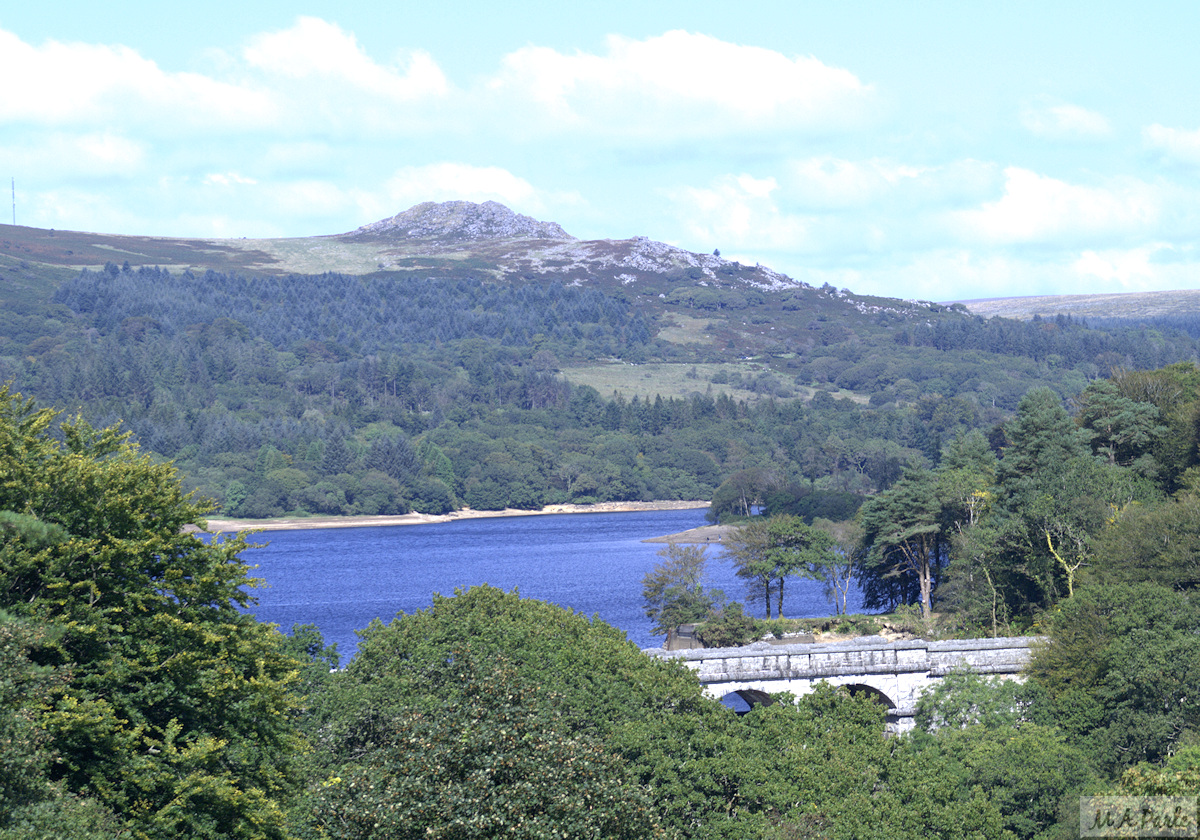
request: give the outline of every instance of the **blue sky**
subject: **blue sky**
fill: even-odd
[[[1200,27],[1200,3],[750,2],[609,1],[570,7],[548,2],[389,4],[210,2],[180,6],[120,1],[103,4],[64,1],[0,10],[0,174],[16,178],[17,223],[41,227],[176,236],[303,236],[347,231],[427,200],[495,200],[587,239],[641,236],[780,270],[803,281],[889,296],[938,300],[1195,287],[1200,270],[1200,53],[1191,42]]]

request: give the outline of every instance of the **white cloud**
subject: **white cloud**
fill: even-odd
[[[1046,243],[1068,245],[1077,241],[1139,234],[1151,229],[1160,216],[1159,200],[1155,190],[1143,182],[1127,180],[1105,187],[1091,187],[1071,184],[1018,167],[1005,168],[1005,191],[1000,198],[974,209],[955,212],[950,225],[964,240],[995,244]]]
[[[259,182],[253,178],[241,175],[235,172],[227,172],[225,173],[211,173],[207,175],[202,179],[202,183],[207,186],[222,186],[220,187],[255,185]]]
[[[805,250],[809,244],[809,219],[781,212],[774,197],[780,187],[775,177],[759,178],[743,174],[721,177],[707,187],[682,187],[666,191],[666,195],[673,203],[690,240],[699,243],[712,243],[726,251]]]
[[[919,178],[923,171],[917,167],[898,165],[876,159],[859,162],[827,156],[822,156],[792,162],[789,166],[789,202],[805,206],[828,208],[861,208],[879,200],[894,189],[899,182]]]
[[[267,193],[274,219],[306,219],[338,217],[352,210],[357,204],[357,191],[349,191],[327,180],[315,179],[301,179],[273,184]]]
[[[259,35],[244,49],[243,55],[248,65],[264,72],[269,76],[300,80],[310,84],[316,80],[342,85],[400,102],[445,95],[450,88],[447,79],[429,54],[420,50],[400,55],[396,66],[388,67],[378,64],[363,51],[353,34],[344,32],[336,25],[314,17],[300,17],[290,29]]]
[[[60,131],[46,133],[38,131],[30,135],[22,136],[12,145],[0,147],[0,159],[8,161],[14,174],[21,180],[32,180],[45,185],[83,179],[87,180],[134,176],[144,169],[148,151],[144,144],[119,133],[107,131],[88,132],[76,134]]]
[[[113,202],[110,192],[82,189],[76,186],[52,189],[41,189],[25,195],[18,181],[17,192],[17,209],[18,223],[47,228],[82,230],[104,233],[137,231],[146,235],[165,234],[169,232],[155,225],[142,214],[128,210],[121,204]],[[80,224],[80,219],[101,220],[90,224]]]
[[[861,275],[861,285],[852,289],[884,296],[929,300],[965,300],[1022,294],[1021,284],[1032,280],[1028,264],[1002,254],[950,247],[926,249],[891,261],[885,265],[873,265]]]
[[[858,161],[826,156],[787,161],[778,167],[778,175],[725,175],[704,186],[684,186],[665,191],[688,237],[702,249],[715,240],[722,250],[757,251],[768,264],[788,254],[802,254],[829,264],[840,259],[852,265],[883,251],[907,251],[944,245],[947,235],[945,219],[961,207],[976,207],[1003,182],[996,166],[970,159],[939,166],[917,166],[879,158]]]
[[[325,142],[301,140],[294,142],[271,143],[265,151],[265,160],[270,162],[274,167],[282,169],[297,168],[303,169],[315,166],[326,167],[338,157],[336,148]]]
[[[1143,143],[1147,148],[1158,151],[1166,158],[1190,165],[1200,165],[1200,129],[1190,130],[1169,128],[1156,123],[1145,128],[1142,133]]]
[[[1111,127],[1106,117],[1099,113],[1076,105],[1062,103],[1032,105],[1023,109],[1020,115],[1021,124],[1032,133],[1040,137],[1056,140],[1087,140],[1107,137],[1111,132]]]
[[[998,168],[991,164],[968,159],[939,165],[914,165],[881,158],[850,160],[826,155],[790,161],[783,169],[781,204],[786,207],[828,211],[856,211],[878,216],[898,206],[909,212],[918,206],[930,209],[940,205],[953,207],[972,205],[993,193],[1000,180]]]
[[[722,176],[703,186],[680,187],[666,192],[685,247],[700,251],[719,246],[724,255],[745,254],[803,281],[881,295],[935,299],[962,299],[1044,293],[1091,292],[1103,286],[1131,289],[1194,285],[1193,243],[1200,218],[1200,191],[1170,184],[1115,178],[1094,186],[1073,184],[1017,167],[1001,170],[995,164],[964,159],[937,166],[917,166],[881,159],[853,160],[815,156],[778,165],[778,175],[762,173]]]
[[[1091,294],[1101,291],[1140,291],[1192,287],[1197,270],[1196,263],[1158,264],[1151,259],[1158,246],[1131,249],[1081,252],[1063,251],[1048,255],[1024,256],[999,250],[949,247],[887,257],[855,272],[815,271],[802,267],[787,273],[806,282],[825,282],[824,275],[837,287],[847,287],[856,292],[886,296],[948,301],[1036,295]],[[839,273],[846,275],[843,282],[835,276]],[[787,266],[772,266],[786,271]]]
[[[141,144],[119,135],[106,132],[85,135],[73,138],[71,142],[79,155],[110,172],[114,170],[126,171],[136,169],[143,162],[144,148]]]
[[[0,124],[75,127],[121,124],[156,137],[193,133],[197,128],[226,135],[273,130],[294,135],[363,132],[406,133],[429,125],[427,109],[451,94],[447,79],[428,53],[417,51],[398,55],[394,65],[381,65],[368,56],[350,33],[317,18],[302,17],[289,29],[255,36],[238,57],[215,51],[219,73],[169,72],[127,46],[48,42],[40,46],[29,45],[13,34],[0,29],[0,75],[23,82],[0,87]]]
[[[13,34],[0,29],[0,78],[22,80],[0,86],[0,124],[31,123],[37,125],[82,125],[128,123],[214,127],[236,125],[258,125],[275,113],[271,98],[252,88],[226,83],[194,73],[169,73],[128,47],[48,41],[39,48],[26,43]]]
[[[505,56],[497,73],[468,91],[455,88],[428,52],[400,51],[387,63],[368,55],[353,34],[316,17],[300,17],[290,27],[253,36],[239,52],[208,50],[209,73],[171,72],[128,46],[54,42],[32,45],[0,29],[0,72],[23,83],[0,88],[0,125],[92,131],[117,125],[149,143],[194,142],[197,129],[213,140],[272,135],[276,143],[374,141],[432,135],[461,139],[488,133],[527,138],[530,133],[572,131],[594,141],[617,137],[651,145],[734,135],[773,138],[822,135],[861,126],[873,119],[874,90],[847,70],[832,67],[811,56],[790,57],[761,47],[734,44],[705,35],[674,31],[642,40],[610,35],[604,54],[566,54],[533,45]]]
[[[1108,288],[1115,282],[1126,288],[1135,288],[1148,281],[1154,281],[1162,272],[1163,266],[1152,263],[1155,254],[1170,247],[1163,243],[1152,243],[1144,246],[1123,250],[1109,249],[1084,251],[1072,265],[1074,272],[1083,277],[1104,281]]]
[[[529,203],[536,195],[536,190],[529,182],[499,167],[481,167],[458,163],[446,162],[424,166],[403,168],[395,172],[385,186],[385,192],[392,200],[409,203],[395,212],[422,201],[470,200],[480,202],[492,199],[504,203]]]
[[[831,67],[812,56],[788,57],[770,49],[729,43],[707,35],[676,31],[638,41],[616,35],[608,36],[606,54],[564,54],[548,47],[526,47],[504,57],[502,71],[488,83],[490,93],[525,101],[542,114],[546,127],[585,129],[611,135],[672,138],[699,131],[707,135],[751,132],[770,127],[790,128],[813,132],[839,131],[863,124],[871,118],[867,109],[873,98],[873,89],[847,70]]]

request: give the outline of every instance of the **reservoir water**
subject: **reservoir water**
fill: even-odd
[[[656,553],[665,546],[641,541],[706,524],[703,509],[625,513],[566,514],[468,519],[445,523],[382,527],[362,527],[265,532],[251,539],[267,546],[248,550],[242,557],[252,566],[251,576],[264,579],[268,586],[253,591],[259,602],[251,611],[261,620],[279,625],[285,632],[298,622],[318,625],[327,642],[336,642],[344,666],[356,649],[356,632],[376,617],[388,622],[399,613],[412,613],[430,606],[434,592],[449,596],[457,589],[485,583],[598,617],[623,631],[640,647],[660,647],[663,638],[650,635],[651,623],[643,613],[642,579],[661,559]],[[816,581],[789,579],[784,607],[789,618],[829,615],[834,610]],[[745,589],[716,545],[709,550],[709,585],[723,589],[729,599],[744,601]],[[747,604],[748,614],[763,616],[761,603]]]

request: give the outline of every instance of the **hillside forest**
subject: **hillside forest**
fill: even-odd
[[[364,276],[196,273],[111,264],[56,283],[9,282],[0,325],[0,382],[101,425],[123,424],[146,450],[178,464],[187,487],[215,500],[222,515],[246,518],[312,514],[440,513],[463,505],[482,510],[618,500],[710,499],[722,485],[745,470],[766,472],[773,492],[790,494],[801,510],[844,519],[861,498],[891,486],[908,466],[937,466],[946,443],[973,429],[990,436],[1031,387],[1046,386],[1068,399],[1114,368],[1149,369],[1196,357],[1196,341],[1185,332],[1125,326],[1099,330],[1068,318],[1028,321],[974,318],[960,308],[859,297],[827,287],[765,291],[730,281],[728,287],[696,286],[685,275],[627,288],[545,281],[489,282],[472,277],[434,278],[395,272]],[[608,393],[574,380],[599,362],[623,377],[622,386]],[[683,372],[684,393],[663,395],[638,384],[664,368]],[[679,324],[704,327],[678,337]]]

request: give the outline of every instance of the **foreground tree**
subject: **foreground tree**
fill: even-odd
[[[644,786],[661,769],[644,764],[645,746],[626,739],[630,728],[648,724],[656,728],[717,705],[703,697],[697,679],[680,664],[647,657],[613,627],[557,607],[485,586],[458,592],[454,598],[435,596],[432,608],[366,629],[357,655],[345,671],[331,675],[328,689],[318,696],[310,726],[317,752],[309,805],[315,827],[329,837],[462,837],[527,836],[648,837],[658,836],[659,819]]]
[[[45,627],[21,621],[0,610],[0,745],[0,837],[4,840],[32,840],[45,837],[69,837],[73,840],[105,840],[127,834],[128,826],[94,800],[76,796],[48,779],[55,757],[49,746],[47,733],[37,726],[38,707],[50,698],[53,685],[68,676],[60,669],[38,666],[29,660],[30,651],[45,644],[53,633]]]
[[[1194,689],[1200,682],[1200,639],[1194,631],[1200,621],[1200,606],[1191,594],[1175,592],[1152,583],[1083,589],[1072,598],[1062,602],[1052,615],[1046,631],[1051,642],[1038,650],[1030,664],[1030,676],[1048,693],[1051,716],[1073,742],[1088,753],[1096,765],[1113,774],[1142,761],[1159,763],[1190,742],[1200,727],[1200,701]]]
[[[799,700],[783,695],[742,717],[702,695],[699,681],[679,662],[644,655],[610,626],[558,607],[479,586],[448,599],[437,595],[431,608],[367,630],[355,659],[319,693],[311,721],[315,766],[308,801],[312,835],[325,838],[670,837],[712,840],[752,837],[1002,837],[999,813],[978,789],[954,788],[941,780],[948,762],[921,764],[884,737],[882,706],[825,685]]]
[[[323,835],[341,838],[391,838],[412,840],[495,837],[587,837],[637,840],[664,836],[647,797],[629,783],[626,767],[595,736],[560,725],[564,710],[556,696],[541,694],[508,663],[478,656],[464,647],[447,666],[431,667],[425,672],[427,694],[408,694],[346,733],[351,739],[327,743],[352,757],[314,786],[313,816]]]
[[[5,542],[0,547],[0,605],[26,620],[62,629],[30,652],[36,663],[61,668],[71,679],[56,681],[42,703],[37,724],[49,734],[47,746],[57,757],[50,774],[70,791],[91,797],[130,822],[138,836],[282,837],[285,832],[281,803],[292,790],[291,756],[298,747],[289,688],[296,662],[282,653],[280,635],[240,610],[251,602],[245,565],[238,559],[244,539],[204,541],[184,529],[201,523],[205,508],[183,494],[173,467],[152,462],[115,429],[95,430],[81,421],[54,427],[55,414],[0,388],[0,511],[8,511]]]

